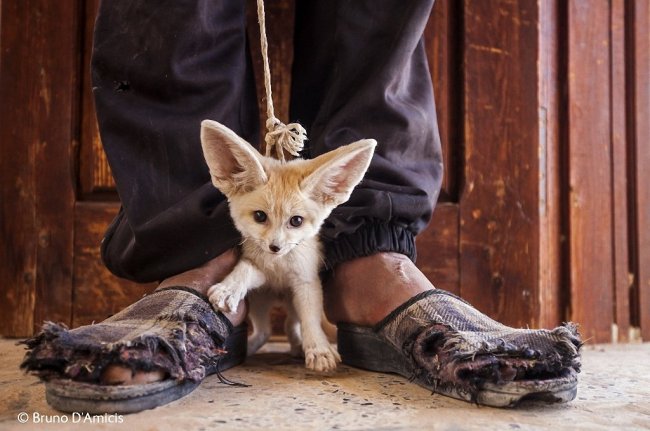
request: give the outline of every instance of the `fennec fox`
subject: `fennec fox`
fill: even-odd
[[[214,121],[204,120],[201,125],[201,142],[213,183],[228,199],[231,216],[242,237],[241,258],[233,270],[223,281],[212,286],[208,292],[209,299],[216,308],[225,311],[235,311],[240,301],[248,294],[249,316],[253,326],[253,333],[247,342],[250,355],[267,341],[270,334],[270,309],[275,299],[281,298],[287,307],[287,334],[294,353],[304,352],[306,368],[318,371],[332,371],[340,360],[338,353],[329,343],[321,326],[323,299],[319,271],[323,259],[318,233],[322,223],[335,207],[348,200],[353,189],[362,179],[368,167],[377,141],[366,139],[344,146],[310,160],[297,159],[284,163],[262,155],[248,143],[226,127]]]

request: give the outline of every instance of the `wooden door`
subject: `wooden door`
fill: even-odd
[[[442,193],[429,228],[418,237],[418,265],[437,287],[457,293],[497,320],[516,326],[553,326],[564,320],[578,320],[586,337],[596,341],[633,338],[639,329],[650,339],[650,193],[645,166],[650,162],[649,75],[649,0],[573,1],[437,0],[425,36],[436,100],[446,171]],[[1,2],[0,115],[1,167],[0,334],[12,336],[27,336],[45,320],[57,320],[75,326],[105,319],[151,290],[152,285],[139,285],[112,277],[99,261],[99,244],[104,232],[120,206],[98,136],[90,92],[89,57],[97,0]],[[267,0],[267,15],[276,109],[284,119],[288,110],[292,29],[284,24],[292,18],[292,0]],[[257,30],[253,11],[249,17],[249,33],[259,73]]]

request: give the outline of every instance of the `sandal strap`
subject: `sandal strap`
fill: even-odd
[[[171,286],[163,288],[156,289],[154,293],[158,292],[171,291],[183,291],[191,294],[203,300],[207,304],[209,305],[212,310],[217,316],[221,322],[228,330],[224,337],[232,333],[234,329],[232,322],[219,310],[215,308],[209,300],[208,296],[191,288],[184,286]]]
[[[406,310],[415,303],[432,295],[438,294],[443,291],[436,289],[432,289],[420,293],[414,296],[399,306],[390,313],[383,319],[375,325],[374,329],[376,332],[380,332],[388,325],[396,319]]]
[[[575,324],[567,323],[552,330],[542,329],[536,330],[510,328],[490,318],[477,310],[465,301],[450,293],[439,289],[435,289],[420,294],[400,306],[376,326],[375,330],[380,333],[397,348],[401,350],[410,350],[413,342],[424,331],[435,332],[444,334],[441,340],[443,351],[453,351],[453,356],[457,359],[473,358],[478,354],[507,354],[511,356],[563,359],[569,362],[564,364],[579,367],[579,349],[582,344]]]

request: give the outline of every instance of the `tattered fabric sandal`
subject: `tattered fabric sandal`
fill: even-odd
[[[580,369],[580,348],[582,344],[574,324],[569,323],[552,330],[513,329],[492,320],[461,299],[445,291],[436,289],[419,294],[396,309],[381,322],[372,328],[349,324],[338,324],[338,348],[343,363],[372,371],[396,373],[411,379],[418,384],[435,392],[455,398],[495,407],[513,406],[525,399],[539,400],[547,402],[567,402],[575,398],[577,390],[577,374]]]
[[[20,367],[37,375],[45,382],[47,402],[56,409],[67,412],[108,413],[131,413],[160,406],[182,397],[196,388],[206,375],[217,373],[224,382],[230,383],[218,373],[243,362],[245,358],[247,333],[245,325],[234,327],[222,313],[215,312],[205,296],[185,287],[174,287],[156,291],[102,322],[69,330],[63,325],[47,322],[37,336],[23,342],[29,349]],[[126,385],[103,385],[98,383],[103,370],[110,364],[124,365],[135,371],[163,371],[168,376],[165,380],[153,383]]]

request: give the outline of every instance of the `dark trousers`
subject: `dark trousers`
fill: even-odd
[[[102,241],[102,256],[107,267],[118,276],[142,282],[158,280],[195,267],[237,245],[240,239],[229,217],[225,197],[212,186],[199,142],[200,121],[207,118],[221,122],[252,143],[258,143],[258,107],[246,38],[244,0],[106,0],[101,3],[95,29],[92,68],[93,89],[101,138],[116,182],[123,208]],[[442,161],[432,89],[422,35],[434,0],[297,0],[290,121],[298,121],[308,129],[307,158],[362,138],[375,138],[379,143],[367,175],[348,202],[334,211],[321,230],[329,265],[380,251],[394,251],[416,258],[414,236],[428,224],[441,185]]]

